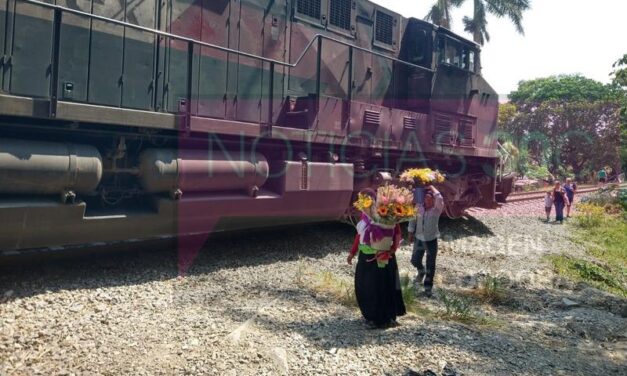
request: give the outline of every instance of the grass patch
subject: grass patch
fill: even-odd
[[[411,279],[409,275],[406,273],[400,276],[400,280],[402,295],[405,306],[407,310],[413,312],[418,305],[416,297],[416,288]]]
[[[330,297],[338,303],[348,307],[358,307],[354,289],[354,282],[352,278],[346,277],[340,277],[329,271],[317,273],[310,288],[317,292]],[[423,316],[434,317],[434,313],[420,305],[416,296],[416,289],[409,275],[403,274],[400,278],[402,296],[407,312]],[[301,282],[301,286],[306,286],[302,278],[296,280]]]
[[[444,309],[438,310],[433,310],[420,303],[415,285],[408,274],[400,274],[400,280],[402,295],[407,312],[412,313],[424,318],[445,320],[497,328],[504,324],[496,319],[476,315],[473,311],[471,298],[457,294],[447,293],[442,290],[438,290],[438,295],[444,305]],[[354,308],[358,306],[354,290],[354,280],[348,276],[339,276],[330,271],[325,271],[317,273],[302,272],[297,273],[297,282],[301,282],[303,287],[321,294],[344,306]],[[485,293],[493,298],[500,293],[500,283],[491,281]],[[310,283],[305,283],[307,278]]]
[[[324,294],[329,295],[343,305],[351,307],[357,307],[357,302],[354,290],[353,281],[347,278],[341,278],[329,271],[319,273],[316,279],[316,283],[313,285],[315,290]]]
[[[445,311],[441,315],[442,318],[467,323],[477,322],[476,318],[471,309],[472,306],[470,298],[447,293],[442,290],[439,290],[440,298],[445,307]]]
[[[590,260],[575,258],[567,255],[547,256],[558,274],[579,282],[585,282],[599,289],[622,296],[627,298],[627,217],[617,198],[608,196],[612,201],[595,201],[595,195],[577,206],[577,214],[574,225],[569,224],[572,234],[572,240],[585,248]]]
[[[474,294],[481,302],[491,304],[500,304],[504,302],[507,298],[507,291],[505,287],[505,282],[503,278],[488,275],[483,279],[482,279],[477,290],[473,292]]]
[[[627,297],[627,289],[625,288],[624,275],[620,276],[613,270],[604,265],[598,265],[590,261],[571,257],[566,255],[553,255],[547,257],[553,265],[555,272],[570,279],[580,282],[585,282],[600,289],[625,297]]]
[[[584,204],[576,207],[579,211],[576,220],[576,225],[570,227],[573,231],[572,239],[579,244],[583,245],[589,255],[593,258],[594,262],[581,259],[576,259],[565,255],[549,257],[557,273],[571,278],[577,281],[587,282],[600,289],[622,296],[627,298],[627,220],[624,213],[617,213],[613,210],[608,210],[607,205]]]
[[[627,265],[627,221],[618,217],[607,216],[603,223],[599,226],[584,229],[575,234],[575,238],[583,244],[591,255],[606,263],[612,268],[622,272],[623,276],[625,276]]]
[[[579,213],[576,217],[576,221],[579,227],[586,229],[591,229],[599,226],[603,223],[605,216],[605,211],[604,207],[603,207],[588,203],[581,203],[576,206]]]

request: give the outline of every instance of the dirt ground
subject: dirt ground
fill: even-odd
[[[585,258],[584,250],[569,239],[570,226],[542,223],[542,202],[508,204],[496,211],[472,210],[470,216],[457,220],[442,220],[435,298],[416,297],[418,310],[399,319],[400,327],[384,330],[367,329],[357,309],[315,288],[324,275],[350,284],[354,270],[344,262],[354,236],[351,226],[335,224],[309,226],[211,239],[185,278],[178,277],[176,250],[156,250],[34,262],[19,266],[5,266],[0,269],[0,375],[180,375],[542,375],[627,375],[627,315],[626,300],[555,276],[544,255],[564,253]],[[489,275],[503,281],[504,298],[496,304],[471,299],[468,314],[473,320],[458,322],[447,317],[444,296],[472,296]],[[397,255],[402,274],[415,275],[409,261],[412,249],[405,244]]]

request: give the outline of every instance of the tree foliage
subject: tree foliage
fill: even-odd
[[[611,74],[613,79],[613,83],[618,86],[625,88],[627,88],[627,53],[622,58],[615,62],[613,65],[614,70]]]
[[[499,18],[508,17],[520,34],[524,34],[524,29],[522,25],[523,13],[530,8],[531,0],[472,0],[473,4],[473,17],[466,16],[463,18],[464,30],[473,35],[473,40],[478,44],[483,45],[491,39],[487,29],[487,15],[491,14]],[[425,19],[437,25],[450,29],[452,24],[451,15],[452,8],[460,7],[466,0],[436,0]]]
[[[620,87],[627,90],[627,54],[613,64],[614,71],[611,73],[612,81],[615,86]],[[621,111],[621,162],[623,171],[627,170],[627,99],[624,99]]]
[[[521,156],[527,157],[518,166],[521,173],[527,172],[529,165],[546,166],[553,175],[564,176],[573,173],[580,178],[587,178],[600,166],[610,165],[616,169],[620,167],[621,108],[627,96],[623,90],[614,85],[606,85],[579,75],[562,75],[521,82],[518,89],[510,94],[511,103],[503,106],[499,114],[499,125],[502,133],[501,139],[510,139],[519,147]]]
[[[522,25],[523,13],[530,8],[530,0],[473,0],[473,17],[464,17],[463,21],[465,31],[471,33],[475,42],[482,45],[490,41],[490,36],[487,30],[487,14],[492,14],[498,18],[507,17],[514,25],[516,29],[520,34],[524,34],[524,29]]]
[[[429,21],[436,25],[444,27],[450,30],[452,22],[451,17],[451,12],[452,8],[460,6],[465,0],[436,0],[435,4],[431,8],[429,12],[425,18],[425,20]]]
[[[615,87],[603,84],[599,82],[580,75],[560,75],[520,82],[517,90],[513,91],[509,96],[511,102],[520,105],[532,105],[549,101],[573,102],[590,101],[611,100],[620,97],[620,93]]]

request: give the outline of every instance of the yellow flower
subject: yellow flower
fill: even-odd
[[[416,184],[425,185],[436,183],[442,183],[445,178],[439,171],[428,168],[422,168],[420,169],[412,168],[404,171],[401,175],[401,181],[408,182]]]
[[[373,204],[373,200],[370,196],[362,194],[358,194],[358,199],[353,204],[353,206],[357,209],[361,211],[365,211],[370,208]]]

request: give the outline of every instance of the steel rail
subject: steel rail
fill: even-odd
[[[527,195],[509,196],[506,203],[511,203],[527,201],[541,199],[545,196],[546,192],[535,193],[531,193]],[[601,187],[591,187],[577,190],[576,195],[579,195],[598,191]],[[619,186],[622,188],[626,188],[624,184]]]
[[[522,191],[513,192],[507,197],[515,197],[527,195],[538,194],[542,194],[546,193],[547,190],[549,190],[553,189],[553,185],[548,185],[550,186],[547,186],[543,189],[535,189],[531,191],[526,191],[528,192]],[[583,190],[585,190],[589,188],[599,188],[595,185],[589,184],[581,184],[583,185],[578,185],[578,191]]]
[[[318,39],[325,39],[364,52],[418,69],[433,73],[434,70],[414,64],[374,51],[361,47],[321,34],[315,34],[313,38],[306,46],[294,63],[271,59],[245,52],[229,48],[170,33],[155,29],[117,20],[94,14],[36,0],[17,0],[24,2],[77,15],[127,27],[161,36],[179,40],[224,52],[231,53],[273,64],[291,68],[295,68],[303,59],[309,50]]]

